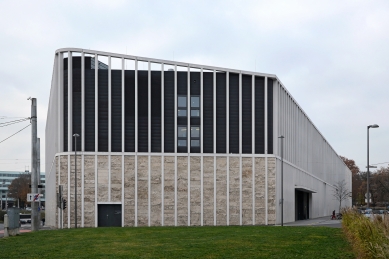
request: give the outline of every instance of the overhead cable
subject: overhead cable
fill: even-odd
[[[31,123],[29,124],[25,127],[20,130],[12,135],[1,141],[0,140],[0,144],[13,136],[19,133],[31,125]]]
[[[18,123],[26,121],[27,121],[31,118],[23,118],[25,119],[16,120],[8,122],[0,123],[0,127],[4,127],[12,125]]]

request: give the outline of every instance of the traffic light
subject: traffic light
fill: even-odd
[[[67,203],[66,199],[63,199],[62,202],[62,208],[63,210],[66,209],[66,203]]]

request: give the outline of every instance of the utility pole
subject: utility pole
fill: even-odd
[[[284,205],[283,188],[283,163],[284,165],[283,156],[283,143],[284,137],[282,134],[279,138],[281,139],[281,226],[283,226],[283,213]]]
[[[31,99],[31,126],[32,130],[31,141],[31,152],[32,156],[31,163],[31,192],[37,195],[38,191],[37,171],[38,167],[37,160],[37,102],[36,98],[28,98]],[[39,231],[38,210],[38,203],[32,200],[31,205],[31,231]]]
[[[37,176],[38,190],[38,194],[40,195],[41,191],[40,187],[41,183],[40,178],[40,143],[40,138],[37,138],[37,142],[36,146],[37,150]],[[40,214],[41,208],[41,197],[39,196],[38,211],[38,226],[40,225],[41,219],[41,212]]]
[[[75,228],[77,228],[77,137],[79,137],[79,134],[75,133],[76,134],[73,134],[75,146]]]

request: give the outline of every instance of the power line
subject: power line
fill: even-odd
[[[0,159],[1,160],[32,160],[30,159]]]
[[[389,163],[389,162],[381,162],[383,163],[370,164],[372,165],[376,165],[385,164]]]
[[[1,141],[0,144],[8,139],[22,131],[31,125],[31,123],[25,127],[12,135]]]
[[[0,127],[4,127],[12,125],[18,123],[26,121],[27,121],[31,118],[26,118],[24,119],[18,120],[2,123],[0,123]]]
[[[9,119],[23,119],[26,117],[14,117],[0,116],[0,120]]]

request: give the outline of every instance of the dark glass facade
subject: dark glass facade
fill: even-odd
[[[95,151],[95,127],[97,126],[98,143],[97,152],[121,152],[123,146],[125,152],[135,152],[135,139],[137,130],[138,144],[137,148],[138,152],[151,152],[180,153],[200,153],[202,144],[203,153],[228,153],[238,154],[241,150],[243,154],[251,154],[254,146],[255,154],[265,154],[265,77],[254,76],[254,105],[253,107],[252,75],[239,74],[235,73],[228,73],[228,86],[225,72],[203,72],[203,89],[201,89],[201,72],[190,72],[190,87],[188,87],[188,71],[177,71],[177,93],[175,97],[175,71],[163,71],[164,92],[162,93],[162,71],[151,71],[149,76],[148,71],[138,70],[137,75],[138,84],[136,89],[136,79],[134,70],[124,70],[124,97],[122,90],[122,70],[109,69],[105,64],[100,62],[97,74],[98,81],[97,94],[97,121],[95,117],[96,108],[95,103],[95,70],[92,65],[95,59],[85,56],[85,91],[84,100],[81,100],[81,57],[73,57],[72,68],[73,77],[72,88],[73,92],[72,103],[72,123],[73,133],[81,133],[81,102],[85,103],[85,135],[77,138],[77,150],[81,150],[81,140],[85,136],[85,151]],[[64,151],[68,151],[68,66],[67,58],[64,58],[63,100],[64,116]],[[273,154],[273,84],[272,79],[268,78],[267,89],[268,99],[267,115],[268,121],[268,153]],[[122,99],[124,99],[124,126],[122,119]],[[253,142],[253,112],[255,112],[254,129],[255,140]],[[177,130],[177,146],[175,149],[175,130]],[[111,141],[109,144],[109,122],[111,130]],[[228,141],[229,145],[227,152],[227,127],[229,131]],[[138,113],[136,130],[135,115],[136,109]],[[109,96],[109,80],[111,80],[111,93]],[[240,115],[242,123],[241,132],[239,127]],[[214,90],[214,76],[216,76],[216,85]],[[241,93],[239,87],[240,79],[242,86]],[[122,131],[124,127],[124,139],[122,139]],[[164,150],[162,150],[162,138],[164,143]],[[187,134],[180,134],[184,129]],[[174,108],[177,101],[177,112]],[[216,125],[216,136],[213,132]],[[215,107],[216,118],[213,116]],[[162,127],[165,131],[162,137]],[[162,108],[162,94],[164,103]],[[149,98],[151,103],[149,112]],[[73,138],[73,151],[75,146]]]

